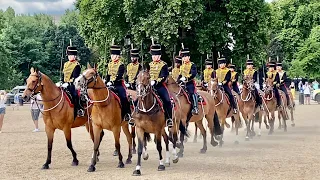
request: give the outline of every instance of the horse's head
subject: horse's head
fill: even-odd
[[[150,76],[149,72],[146,70],[141,70],[137,76],[136,83],[137,96],[138,98],[142,98],[142,99],[149,93],[151,89]]]
[[[208,90],[213,97],[215,94],[216,94],[219,87],[218,86],[218,80],[219,79],[215,78],[213,79],[209,82],[208,83]]]
[[[97,77],[99,76],[97,71],[96,68],[92,68],[89,63],[87,66],[87,70],[84,71],[79,77],[75,79],[74,84],[75,84],[75,88],[79,90],[80,89],[92,88],[96,85],[97,81]]]
[[[266,85],[265,89],[265,93],[267,94],[271,92],[273,92],[273,80],[269,78],[266,78],[265,85]]]
[[[27,86],[24,92],[23,91],[22,99],[23,97],[24,101],[28,101],[29,100],[31,96],[33,96],[39,92],[42,91],[43,87],[42,80],[42,75],[40,71],[39,70],[32,67],[30,70],[30,74],[27,80],[26,79]]]
[[[255,85],[253,79],[253,77],[251,76],[246,75],[245,77],[244,75],[243,83],[243,87],[244,89],[248,89],[250,91],[254,91],[255,89]]]

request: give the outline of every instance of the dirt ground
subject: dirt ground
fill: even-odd
[[[227,128],[225,138],[225,143],[222,148],[209,146],[206,154],[198,153],[202,146],[202,139],[198,139],[198,143],[193,143],[191,137],[185,147],[185,154],[176,165],[172,163],[170,167],[166,167],[166,170],[161,172],[157,171],[158,163],[158,157],[155,145],[151,143],[148,147],[150,157],[148,161],[142,161],[142,177],[133,177],[132,174],[138,155],[133,156],[133,164],[127,166],[123,169],[117,169],[117,157],[113,157],[114,143],[112,132],[107,132],[100,147],[101,153],[100,160],[96,167],[98,171],[91,173],[87,172],[92,152],[93,145],[84,127],[73,129],[73,145],[77,153],[80,162],[78,167],[71,167],[72,156],[66,145],[65,139],[62,131],[56,131],[53,147],[52,163],[49,170],[40,170],[47,156],[47,141],[43,121],[39,121],[41,132],[33,133],[33,125],[28,105],[13,111],[12,107],[8,107],[0,137],[0,179],[107,179],[204,179],[221,179],[271,180],[275,179],[280,180],[288,179],[293,180],[311,179],[320,180],[320,105],[313,104],[309,106],[303,105],[297,106],[295,111],[296,127],[291,127],[288,120],[288,132],[276,129],[274,135],[267,135],[267,130],[263,126],[262,137],[256,137],[249,142],[245,142],[245,133],[243,127],[240,131],[240,145],[234,145],[234,135]],[[127,156],[128,150],[124,134],[121,138],[123,156]],[[193,125],[189,129],[193,135]]]

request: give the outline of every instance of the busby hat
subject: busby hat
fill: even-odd
[[[247,61],[246,64],[249,65],[254,65],[253,61],[250,57],[248,53],[247,57]]]
[[[276,66],[278,66],[282,67],[282,62],[280,61],[278,55],[277,57],[277,61]]]
[[[159,44],[154,44],[152,45],[151,45],[150,49],[151,55],[161,55],[162,54],[161,51],[161,45]]]
[[[190,52],[189,48],[185,48],[184,44],[182,43],[181,42],[182,48],[180,52],[182,57],[189,56],[190,56]]]
[[[130,52],[130,56],[133,57],[139,58],[139,49],[131,49]]]
[[[229,64],[228,67],[234,69],[237,67],[233,64]]]
[[[182,64],[182,57],[180,56],[176,56],[175,59],[175,63]]]
[[[269,63],[268,61],[268,67],[274,67],[275,68],[276,67],[276,63],[274,61],[270,61]]]
[[[77,55],[77,48],[73,46],[68,46],[66,52],[67,55]]]
[[[205,65],[213,65],[213,63],[212,59],[208,58],[205,60]]]
[[[219,51],[218,54],[217,63],[220,64],[226,63],[226,59],[222,54],[221,56]]]
[[[118,45],[113,45],[110,47],[110,51],[111,55],[120,55],[121,53],[121,47]]]

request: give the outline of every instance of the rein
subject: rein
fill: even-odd
[[[243,90],[240,95],[241,100],[245,102],[248,102],[252,97],[252,93],[250,90],[249,92],[244,100],[242,94],[243,94]],[[248,88],[244,87],[245,89],[249,90]]]

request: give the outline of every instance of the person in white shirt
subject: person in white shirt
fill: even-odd
[[[0,132],[1,134],[2,130],[3,121],[6,109],[6,105],[5,104],[7,100],[6,92],[3,90],[1,90],[0,93]]]
[[[38,121],[40,113],[40,112],[43,108],[42,98],[41,98],[40,94],[38,94],[33,98],[35,99],[31,99],[31,115],[35,126],[35,130],[34,128],[33,132],[38,132],[40,131],[38,125]]]
[[[306,104],[310,105],[310,101],[311,87],[308,83],[309,82],[305,82],[305,85],[303,86],[303,90],[305,98],[305,104]]]

